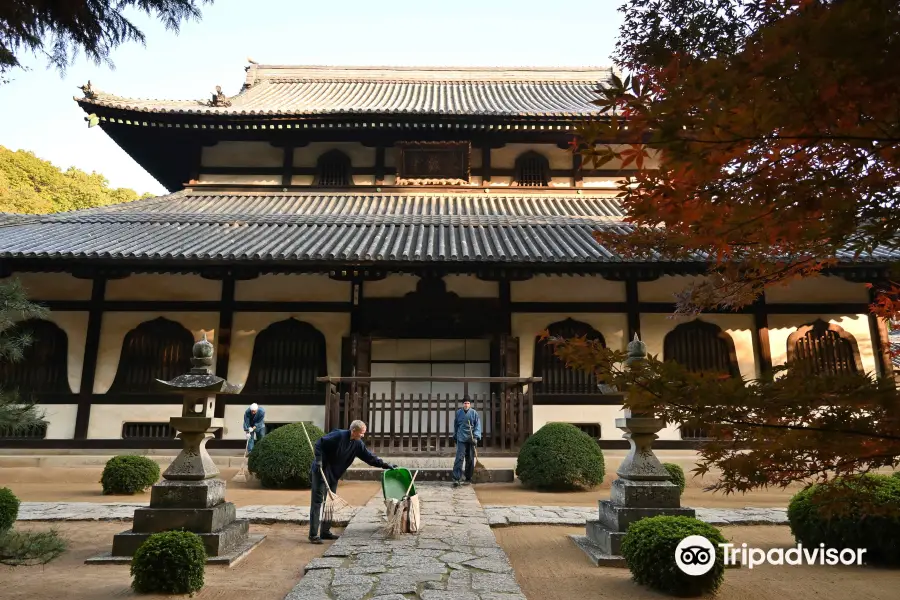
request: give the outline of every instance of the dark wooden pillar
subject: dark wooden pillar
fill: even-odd
[[[363,280],[352,280],[351,284],[350,301],[351,305],[350,318],[350,328],[351,334],[359,333],[361,325],[361,313],[364,300],[364,284]]]
[[[886,325],[884,321],[871,312],[867,314],[874,359],[875,359],[877,374],[880,377],[889,377],[893,375],[893,366],[890,355],[890,343]],[[877,293],[874,288],[870,288],[869,293],[869,302],[873,304]]]
[[[94,278],[89,311],[85,345],[74,435],[74,439],[86,439],[91,411],[91,406],[98,356],[103,314],[103,308],[106,286],[106,279],[102,277]]]
[[[380,145],[376,147],[375,166],[375,185],[383,185],[385,176],[385,147]]]
[[[230,276],[222,279],[219,319],[219,326],[216,337],[216,359],[215,372],[217,376],[227,379],[228,373],[234,314],[236,280]],[[219,419],[225,417],[225,398],[220,395],[216,397],[215,411],[214,416]]]
[[[638,279],[634,277],[625,278],[627,313],[628,336],[626,344],[632,340],[636,334],[642,339],[641,333],[638,285]]]
[[[287,187],[291,185],[292,181],[293,163],[294,147],[290,145],[284,147],[282,177],[282,187]]]
[[[491,179],[491,148],[489,144],[487,144],[481,147],[482,155],[482,185],[490,183]]]
[[[573,153],[573,187],[583,187],[582,160],[582,155],[579,153]]]
[[[752,332],[752,337],[759,373],[761,376],[772,371],[772,363],[770,343],[769,338],[768,315],[767,306],[764,293],[757,300],[753,305],[754,325]]]

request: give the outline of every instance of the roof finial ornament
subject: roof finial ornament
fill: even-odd
[[[216,94],[213,94],[212,98],[207,104],[208,106],[213,107],[230,107],[231,103],[222,91],[221,86],[216,85]]]
[[[80,86],[76,86],[81,89],[84,95],[84,98],[89,99],[96,99],[96,93],[92,89],[90,80],[88,80],[87,84]]]
[[[627,344],[627,350],[628,354],[625,362],[626,366],[630,366],[634,363],[644,360],[648,357],[646,344],[642,341],[640,339],[637,333],[635,332],[633,340]]]
[[[253,60],[252,58],[248,57],[247,60],[250,64],[256,65],[259,64],[258,62]]]

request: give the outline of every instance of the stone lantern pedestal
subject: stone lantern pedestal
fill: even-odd
[[[658,438],[657,433],[665,427],[665,422],[647,414],[634,414],[629,410],[625,410],[625,417],[616,420],[616,426],[625,432],[624,438],[630,442],[630,450],[617,471],[618,478],[611,485],[610,500],[599,500],[599,519],[586,520],[586,536],[570,536],[596,566],[626,567],[624,559],[620,554],[621,543],[630,524],[641,519],[656,516],[681,516],[696,517],[693,509],[680,507],[680,488],[670,481],[669,475],[652,450],[652,441]],[[628,346],[629,356],[627,366],[646,358],[646,345],[636,337]]]
[[[170,424],[184,444],[181,452],[163,474],[163,480],[152,487],[150,507],[135,509],[132,529],[115,535],[111,553],[89,559],[86,563],[130,563],[135,552],[150,535],[164,531],[181,530],[193,532],[201,538],[206,549],[209,564],[232,564],[244,556],[264,539],[264,535],[249,535],[249,520],[236,518],[235,504],[225,501],[226,482],[218,478],[219,471],[206,449],[206,444],[223,425],[222,419],[213,418],[215,394],[231,393],[239,389],[211,372],[213,348],[204,335],[203,339],[193,346],[192,371],[169,382],[157,380],[165,390],[183,395],[183,416],[170,418]]]

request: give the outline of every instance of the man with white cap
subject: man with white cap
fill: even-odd
[[[247,452],[252,451],[255,443],[264,437],[265,433],[265,410],[259,407],[257,403],[252,403],[244,414],[243,425],[243,429],[248,440]]]

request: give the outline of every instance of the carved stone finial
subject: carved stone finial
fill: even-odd
[[[222,91],[221,86],[216,85],[216,92],[212,95],[212,99],[207,103],[208,106],[213,107],[230,107],[231,103]]]
[[[624,363],[629,366],[636,362],[646,359],[648,355],[647,353],[646,344],[639,339],[639,338],[636,332],[633,339],[627,346],[628,356]]]
[[[192,350],[192,356],[191,363],[196,368],[207,368],[212,366],[213,362],[214,347],[208,340],[205,330],[202,334],[202,339],[194,344]]]
[[[89,99],[96,99],[96,93],[92,89],[90,80],[88,80],[87,84],[77,87],[81,89],[84,95],[84,98]]]

